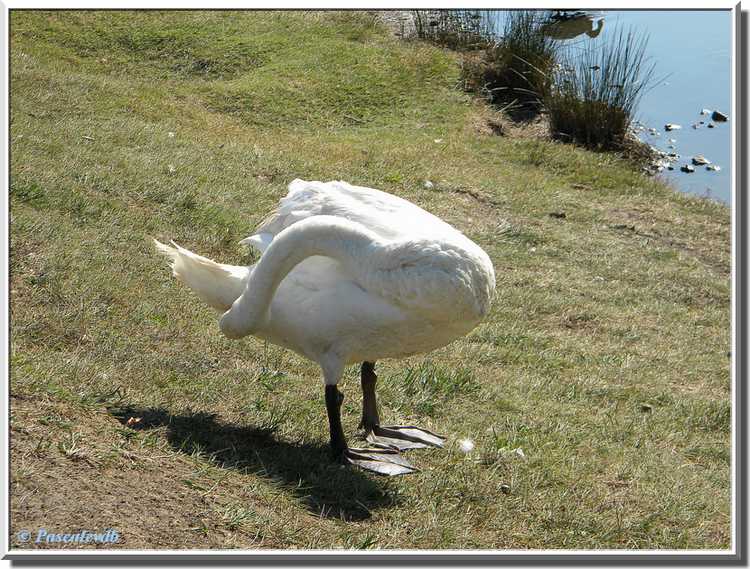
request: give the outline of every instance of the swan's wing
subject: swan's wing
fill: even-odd
[[[326,182],[308,181],[297,179],[290,183],[288,195],[281,199],[276,210],[263,220],[256,230],[256,234],[245,240],[250,244],[259,243],[261,234],[269,234],[273,236],[300,220],[317,215],[328,215],[341,217],[361,224],[385,239],[392,239],[423,236],[446,237],[460,233],[449,225],[417,206],[401,198],[375,189],[353,185],[339,181]]]

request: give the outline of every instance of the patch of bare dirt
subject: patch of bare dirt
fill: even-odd
[[[188,486],[183,482],[195,478],[195,469],[184,457],[160,450],[118,444],[120,423],[105,411],[89,411],[41,397],[11,397],[10,467],[12,474],[10,489],[11,523],[9,539],[12,548],[35,549],[58,549],[161,548],[168,549],[237,547],[244,544],[224,526],[216,508],[222,506],[216,495]],[[41,527],[49,533],[72,534],[84,530],[102,533],[111,528],[118,532],[117,543],[34,543]],[[31,540],[26,543],[19,540],[21,530],[31,531]],[[238,496],[251,506],[253,498],[240,491]]]
[[[512,118],[508,113],[485,105],[477,105],[469,117],[466,124],[471,131],[482,136],[501,136],[513,138],[519,138],[545,140],[551,139],[549,132],[549,123],[548,118],[544,113],[522,120]]]

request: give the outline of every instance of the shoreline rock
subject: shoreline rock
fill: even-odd
[[[700,154],[693,157],[692,158],[692,164],[695,165],[701,166],[702,165],[707,165],[711,164],[711,161],[705,158],[703,155]]]
[[[714,110],[711,116],[712,120],[716,121],[717,122],[724,122],[728,121],[728,116],[720,111]]]

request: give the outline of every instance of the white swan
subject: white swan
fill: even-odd
[[[491,260],[481,248],[451,226],[404,199],[377,190],[338,182],[323,183],[294,180],[276,210],[260,224],[255,234],[241,241],[262,251],[259,263],[245,268],[216,263],[172,243],[171,247],[156,241],[157,248],[171,259],[174,275],[211,306],[225,313],[220,318],[220,330],[231,339],[252,335],[290,349],[320,365],[324,380],[332,450],[346,462],[384,474],[401,474],[416,470],[398,451],[410,448],[443,445],[444,438],[417,427],[381,427],[376,406],[374,362],[382,358],[400,358],[437,349],[472,330],[488,312],[496,284]],[[362,363],[363,426],[374,449],[353,449],[348,447],[340,422],[341,395],[337,387],[346,364]]]

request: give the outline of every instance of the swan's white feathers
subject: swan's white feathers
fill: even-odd
[[[488,311],[495,285],[494,268],[485,252],[456,229],[408,201],[378,190],[337,182],[310,182],[294,179],[277,209],[262,221],[254,234],[240,242],[258,248],[262,254],[260,261],[251,267],[234,267],[218,264],[178,247],[156,243],[160,251],[172,258],[175,275],[198,293],[205,302],[226,310],[219,323],[222,330],[229,338],[252,334],[293,350],[322,365],[326,383],[336,383],[345,364],[411,355],[436,349],[469,332]]]
[[[257,228],[255,233],[268,233],[275,235],[300,220],[317,215],[327,215],[340,217],[361,224],[384,239],[393,239],[411,236],[425,236],[449,233],[461,234],[450,225],[408,201],[393,195],[375,189],[352,185],[342,181],[326,182],[310,182],[297,179],[290,183],[287,196],[281,199],[278,207],[272,214],[265,218]]]
[[[289,184],[287,196],[281,199],[276,210],[257,227],[255,232],[274,236],[301,220],[316,216],[334,216],[359,224],[382,239],[385,246],[379,256],[381,274],[390,284],[378,290],[372,282],[368,282],[370,290],[399,304],[417,304],[428,310],[446,301],[445,296],[451,296],[451,287],[445,288],[446,281],[453,282],[457,276],[468,287],[483,289],[475,309],[485,316],[490,301],[482,302],[483,298],[490,298],[494,289],[494,272],[491,263],[484,252],[460,232],[442,220],[404,199],[375,189],[352,185],[343,181],[321,182],[296,179]],[[485,274],[476,275],[462,270],[468,250],[470,254],[469,265],[474,266],[478,261],[486,269]],[[414,279],[386,278],[387,271],[409,269]],[[437,302],[427,302],[428,298],[436,298],[436,291],[443,291]],[[441,278],[441,270],[450,273],[449,279]]]

